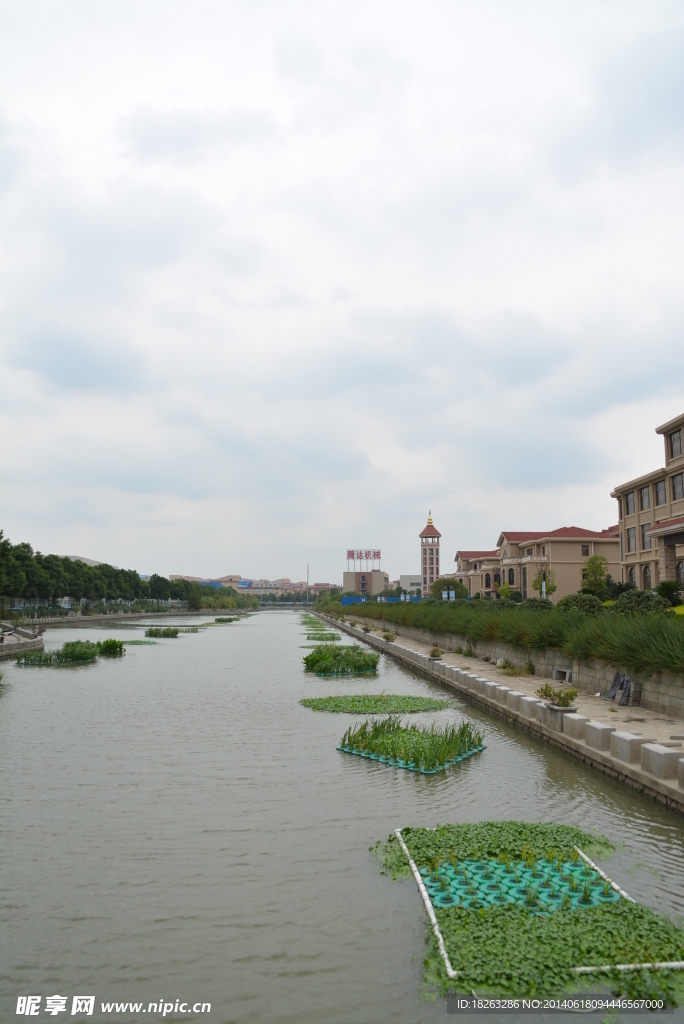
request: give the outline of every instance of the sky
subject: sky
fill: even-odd
[[[419,571],[419,535],[430,508],[441,535],[443,571],[459,549],[493,548],[501,529],[604,528],[618,521],[613,486],[663,465],[663,443],[654,428],[684,411],[684,6],[679,2],[561,2],[350,0],[344,3],[186,0],[0,0],[0,529],[46,553],[77,554],[147,573],[306,579],[341,583],[347,547],[381,547],[389,579]]]

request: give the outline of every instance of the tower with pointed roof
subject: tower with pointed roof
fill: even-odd
[[[430,509],[428,516],[427,524],[420,534],[421,546],[421,568],[422,578],[421,593],[423,597],[429,596],[431,586],[440,574],[439,558],[440,548],[439,540],[441,535],[433,523]]]

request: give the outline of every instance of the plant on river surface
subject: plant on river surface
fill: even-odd
[[[177,638],[180,631],[178,627],[151,627],[145,630],[145,637],[164,638]]]
[[[450,706],[449,701],[429,697],[383,694],[365,695],[334,696],[318,698],[308,698],[300,700],[300,704],[313,710],[351,714],[402,714],[442,710]]]
[[[60,650],[51,651],[39,650],[26,651],[17,657],[17,664],[47,666],[54,666],[68,664],[88,663],[96,660],[99,652],[98,645],[87,641],[73,641],[64,644]]]
[[[379,659],[379,655],[364,651],[356,645],[346,646],[324,644],[317,648],[303,658],[306,670],[315,672],[321,675],[346,674],[367,674],[376,672]]]
[[[112,638],[109,638],[97,643],[98,653],[104,656],[119,656],[124,654],[124,645],[123,641]]]
[[[378,755],[391,760],[426,771],[432,771],[481,746],[482,734],[474,732],[470,723],[462,722],[460,726],[448,725],[441,728],[433,724],[430,728],[414,725],[402,726],[399,718],[392,717],[379,721],[370,719],[358,726],[350,726],[341,741],[341,747],[350,751]]]

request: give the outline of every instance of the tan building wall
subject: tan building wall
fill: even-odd
[[[554,531],[540,532],[504,532],[500,534],[497,548],[490,551],[458,551],[456,555],[457,569],[454,577],[465,584],[472,598],[478,594],[495,597],[498,585],[508,583],[512,589],[519,590],[524,598],[541,596],[531,586],[540,568],[553,570],[557,589],[549,598],[555,603],[568,594],[575,593],[580,589],[582,566],[592,554],[601,555],[608,559],[608,571],[615,579],[620,570],[619,538],[616,528],[599,532],[575,527],[564,527]]]
[[[621,550],[621,565],[620,578],[642,589],[656,587],[662,578],[679,578],[684,587],[684,543],[677,542],[680,533],[684,533],[684,413],[655,429],[663,437],[665,460],[664,466],[618,486],[610,494],[617,499]],[[662,536],[650,537],[649,530],[667,522],[669,524]],[[668,567],[666,572],[663,567],[666,560]]]
[[[389,586],[389,574],[381,570],[372,570],[364,572],[343,572],[343,592],[353,592],[358,594],[377,595]]]

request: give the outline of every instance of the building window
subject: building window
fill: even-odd
[[[676,566],[676,578],[679,583],[684,587],[684,560],[680,560]]]
[[[670,458],[672,459],[682,455],[682,435],[681,428],[671,434],[669,438],[670,444]]]
[[[587,544],[583,544],[581,550],[582,556],[584,557],[588,557],[589,555],[589,545]]]
[[[485,586],[486,590],[491,588],[491,577],[489,573],[485,574]]]
[[[628,572],[628,581],[632,586],[636,586],[636,569],[633,565]]]
[[[624,559],[624,535],[621,531],[620,536],[621,560],[622,562]]]
[[[476,571],[477,571],[477,563],[474,563],[473,566],[473,570]]]
[[[528,556],[532,556],[533,552],[533,550],[532,548],[528,548],[526,551],[526,555]]]
[[[649,565],[645,565],[643,569],[643,590],[651,590],[651,569]]]
[[[508,581],[509,585],[514,585],[515,579],[515,575],[514,570],[515,569],[511,568],[508,571]]]
[[[672,477],[672,500],[674,501],[681,500],[684,496],[684,473],[680,473]]]
[[[642,545],[641,543],[642,550],[647,550],[651,549],[652,543],[650,535],[646,532],[650,529],[651,523],[646,523],[641,525],[641,535]]]
[[[542,554],[544,557],[546,553],[545,550],[545,546],[542,546]]]
[[[636,527],[632,527],[627,530],[627,551],[629,552],[636,551]]]
[[[622,519],[622,499],[618,497],[618,517],[621,522]]]
[[[666,484],[665,480],[656,482],[655,487],[655,491],[656,507],[666,503]]]
[[[494,581],[495,585],[500,585],[501,581],[500,575],[498,572],[494,574]]]
[[[625,495],[625,514],[630,515],[634,514],[635,510],[635,495],[633,491]]]
[[[645,511],[650,509],[650,486],[645,486],[640,489],[640,507],[641,511]]]

